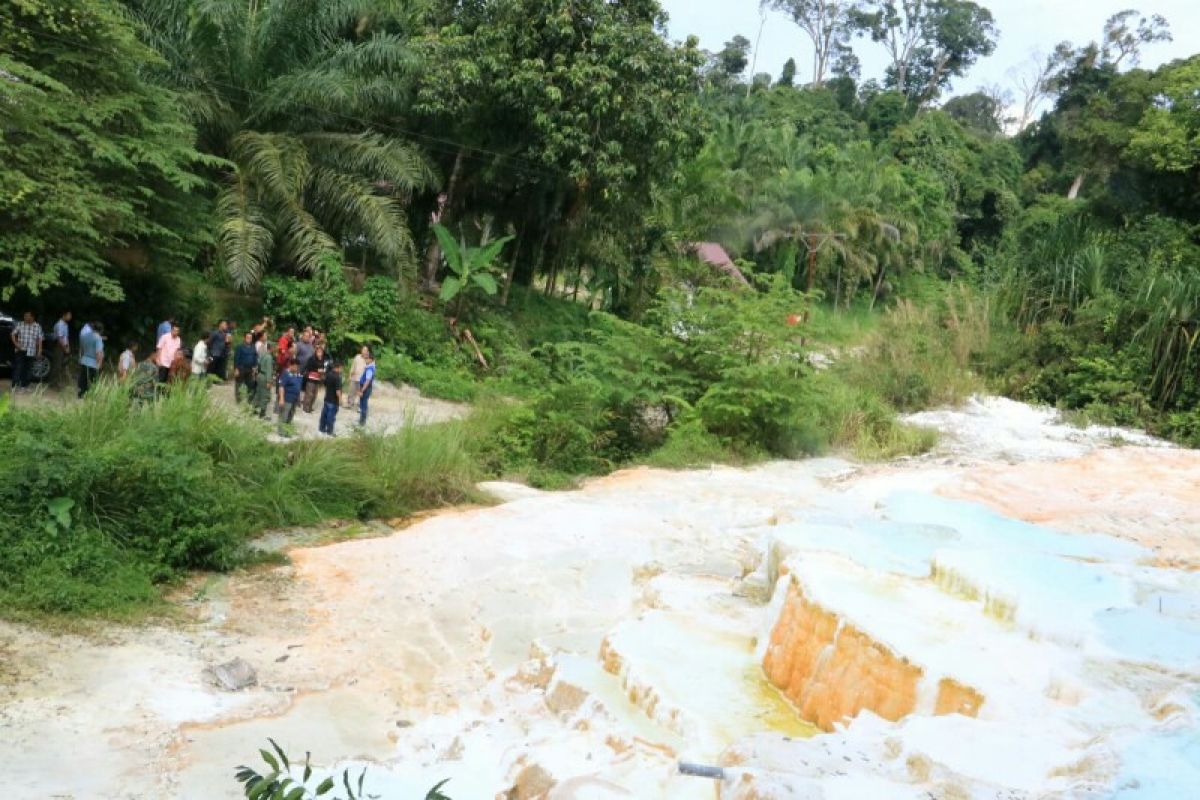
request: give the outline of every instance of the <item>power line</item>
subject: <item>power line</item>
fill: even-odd
[[[445,154],[457,156],[462,151],[465,156],[487,165],[492,161],[484,155],[517,163],[518,172],[525,170],[524,175],[537,174],[543,177],[570,178],[570,174],[563,170],[538,164],[519,156],[504,153],[450,139],[443,139],[390,123],[373,122],[351,115],[297,101],[295,105],[320,114],[325,114],[344,121],[356,123],[367,130],[378,129],[426,141],[429,147],[439,150]],[[105,53],[104,49],[26,27],[16,24],[16,28],[31,36],[70,46],[78,50]],[[213,87],[222,88],[253,97],[264,98],[268,93],[211,79],[203,82]],[[296,113],[287,111],[277,111],[278,115],[296,120],[305,119]],[[142,42],[146,46],[155,49],[149,44]],[[483,155],[472,155],[471,151]]]

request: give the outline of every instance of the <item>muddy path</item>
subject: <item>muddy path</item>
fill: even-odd
[[[0,750],[9,798],[237,798],[233,767],[251,761],[268,736],[327,767],[369,765],[368,787],[388,798],[416,797],[442,777],[455,800],[500,797],[775,798],[864,796],[1008,797],[1069,796],[1070,786],[1145,785],[1150,763],[1186,762],[1186,741],[1200,729],[1200,648],[1200,571],[1200,453],[1170,449],[1132,433],[1068,428],[1047,412],[992,399],[917,419],[945,431],[945,444],[929,457],[867,467],[831,458],[679,473],[636,469],[591,482],[579,491],[547,494],[504,483],[487,487],[504,502],[492,508],[442,512],[390,535],[293,550],[288,566],[199,580],[178,600],[180,620],[130,628],[113,626],[85,635],[52,635],[9,623],[0,625]],[[1046,626],[1027,614],[1060,598],[1023,572],[999,569],[1010,553],[1049,570],[1045,586],[1082,565],[1128,590],[1126,617],[1097,617],[1088,607]],[[857,630],[875,665],[845,686],[830,672],[810,681],[801,663],[818,630],[804,628],[818,604],[834,630]],[[1016,609],[1000,622],[973,599],[932,582],[930,564],[947,565]],[[241,658],[257,672],[257,685],[233,693],[214,687],[204,669]],[[923,674],[961,683],[953,719],[923,705]],[[964,640],[1024,655],[1037,669],[1002,671],[982,669]],[[725,784],[677,776],[680,758],[729,766]],[[995,752],[989,769],[956,755],[950,745],[966,736]],[[863,710],[850,728],[816,736],[827,712],[848,708]],[[1160,647],[1122,633],[1148,619],[1174,644]],[[861,692],[863,676],[898,688],[882,701]],[[901,597],[913,611],[878,629]],[[1025,737],[1045,758],[1002,743]],[[788,643],[783,618],[800,627],[800,644]],[[914,707],[888,712],[905,690]],[[1005,557],[988,558],[995,533]],[[1031,735],[1027,717],[1049,720]],[[1040,673],[1060,694],[1050,701]],[[1161,618],[1140,616],[1157,601]],[[925,633],[964,624],[941,637]]]

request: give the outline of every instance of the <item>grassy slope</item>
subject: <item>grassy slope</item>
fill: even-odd
[[[476,499],[477,470],[460,423],[410,429],[389,438],[361,437],[335,442],[297,442],[283,446],[267,443],[260,426],[217,410],[203,391],[185,390],[146,407],[130,403],[122,390],[112,384],[103,386],[82,403],[36,410],[12,408],[0,420],[0,452],[6,453],[8,479],[0,488],[0,570],[7,578],[0,587],[0,614],[12,617],[33,614],[119,615],[156,604],[161,588],[189,570],[228,569],[245,562],[247,538],[267,528],[316,524],[335,518],[397,517],[423,509]]]

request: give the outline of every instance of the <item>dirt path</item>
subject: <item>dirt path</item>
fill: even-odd
[[[369,406],[367,433],[390,434],[398,431],[411,421],[418,425],[426,425],[464,418],[471,411],[468,405],[426,397],[413,387],[380,382],[373,393]],[[38,386],[31,391],[18,393],[12,397],[16,406],[36,407],[47,403],[59,405],[77,402],[73,389],[55,390],[47,386]],[[323,389],[319,394],[312,414],[298,408],[293,421],[292,436],[305,439],[319,438],[318,426],[323,395]],[[227,382],[210,388],[211,396],[217,405],[231,413],[248,413],[245,405],[235,404],[233,382]],[[348,436],[359,429],[357,404],[354,408],[340,408],[335,426],[335,435]],[[276,419],[272,416],[264,428],[272,441],[281,438],[274,434]],[[7,391],[8,387],[5,381],[2,388]]]
[[[388,434],[397,432],[408,424],[428,425],[466,417],[470,410],[468,405],[426,397],[413,387],[405,385],[397,386],[380,381],[376,386],[369,403],[368,421],[365,431],[374,434]],[[313,410],[310,414],[297,407],[293,423],[292,437],[311,439],[319,438],[318,427],[324,393],[323,388],[319,393]],[[340,408],[335,425],[335,436],[350,436],[360,428],[358,424],[359,411],[356,403],[354,408]],[[232,382],[214,387],[210,390],[215,401],[231,413],[246,413],[246,404],[235,404]],[[269,421],[272,432],[276,424],[273,417]],[[271,434],[272,440],[280,438]]]

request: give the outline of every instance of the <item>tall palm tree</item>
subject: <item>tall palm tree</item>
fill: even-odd
[[[433,170],[421,151],[403,138],[372,126],[371,121],[392,118],[404,106],[404,87],[414,59],[402,36],[390,32],[405,22],[385,13],[381,3],[368,0],[139,0],[133,4],[149,38],[169,62],[169,79],[183,94],[199,130],[200,148],[228,162],[217,203],[219,253],[233,283],[241,289],[254,285],[273,262],[281,261],[312,274],[340,265],[342,246],[351,242],[375,252],[383,263],[399,272],[415,267],[415,253],[405,207],[412,194],[435,185]]]
[[[871,192],[875,180],[869,173],[840,171],[803,166],[796,168],[784,167],[762,188],[743,223],[747,233],[753,237],[753,249],[757,252],[767,251],[782,242],[794,243],[793,254],[805,253],[811,258],[806,288],[811,290],[814,277],[812,270],[818,255],[836,260],[839,267],[835,291],[840,298],[844,284],[852,289],[864,280],[872,281],[875,296],[888,269],[904,263],[906,254],[903,245],[915,239],[915,229],[888,209],[882,198]]]

